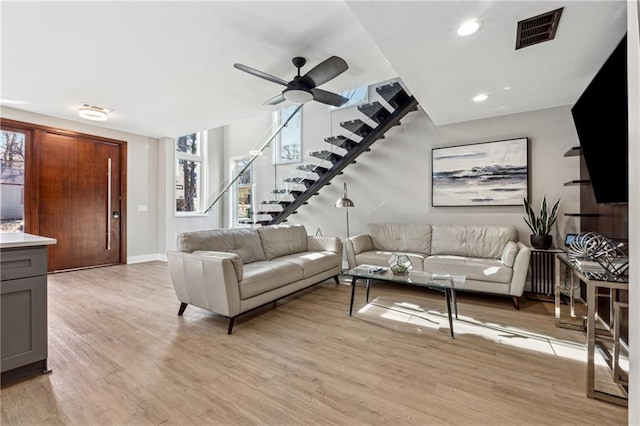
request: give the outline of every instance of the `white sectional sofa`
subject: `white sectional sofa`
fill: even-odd
[[[252,229],[247,228],[233,229],[217,229],[182,233],[178,238],[178,251],[168,252],[169,273],[178,299],[181,303],[178,315],[182,315],[189,304],[220,314],[228,318],[228,334],[232,333],[235,317],[332,277],[338,282],[342,259],[342,241],[336,237],[308,236],[304,225],[276,225]]]
[[[467,275],[463,290],[511,296],[516,309],[519,309],[519,297],[523,294],[531,250],[519,241],[517,230],[511,226],[481,225],[441,225],[419,224],[394,224],[383,223],[367,225],[365,234],[345,239],[345,249],[350,269],[362,264],[388,266],[387,261],[393,253],[407,254],[411,260],[414,269],[440,273],[461,274]]]

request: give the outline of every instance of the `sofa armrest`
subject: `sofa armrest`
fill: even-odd
[[[510,295],[518,297],[522,296],[526,280],[531,252],[530,248],[520,242],[517,243],[519,249],[514,262],[512,278],[510,288]]]
[[[342,250],[342,242],[339,237],[321,236],[307,236],[307,251],[329,251],[341,254]]]
[[[168,252],[167,256],[171,278],[178,300],[226,316],[234,316],[240,314],[240,299],[239,286],[235,267],[231,257],[226,257],[210,255],[204,255],[180,252]]]
[[[237,254],[229,252],[211,251],[197,250],[191,254],[195,254],[214,257],[220,259],[227,259],[231,260],[235,270],[237,278],[237,281],[242,281],[243,277],[243,263],[241,259]]]
[[[355,256],[360,253],[367,251],[373,250],[373,242],[371,236],[366,234],[356,236],[345,239],[345,248],[349,269],[355,268],[357,266]]]

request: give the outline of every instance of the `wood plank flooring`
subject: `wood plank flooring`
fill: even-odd
[[[585,334],[554,327],[552,304],[522,300],[522,311],[513,310],[510,299],[458,293],[459,321],[454,322],[456,340],[450,338],[447,324],[442,317],[445,307],[442,293],[388,284],[376,284],[370,293],[378,306],[364,306],[364,288],[357,288],[355,309],[360,311],[352,318],[348,317],[349,285],[336,285],[332,280],[236,321],[233,336],[226,335],[226,319],[189,305],[183,317],[177,317],[178,306],[164,262],[149,262],[49,275],[49,365],[54,372],[1,389],[1,421],[3,425],[36,424],[183,424],[266,424],[273,425],[342,424],[346,425],[545,424],[627,424],[627,409],[585,397]],[[417,316],[406,313],[407,303],[423,307],[431,313]]]

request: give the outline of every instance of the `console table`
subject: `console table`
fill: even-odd
[[[619,379],[620,373],[618,365],[618,360],[620,344],[619,337],[620,308],[626,306],[617,299],[618,290],[628,291],[629,283],[623,279],[610,281],[600,278],[593,274],[581,271],[573,260],[565,254],[556,254],[555,314],[556,326],[561,327],[565,325],[560,321],[560,301],[562,286],[560,277],[562,270],[567,270],[570,274],[570,292],[572,315],[574,298],[573,293],[577,287],[574,283],[576,279],[585,283],[587,294],[587,313],[586,322],[587,344],[587,359],[586,392],[588,397],[603,400],[621,405],[628,406],[627,389]],[[614,355],[607,361],[612,371],[612,383],[617,384],[624,396],[616,395],[595,388],[595,349],[602,349],[603,354],[608,354],[608,349],[604,346],[603,341],[612,342]],[[606,330],[596,330],[596,321],[599,320],[597,299],[599,288],[609,289],[610,307],[610,317],[605,323]],[[610,326],[613,321],[613,327]]]
[[[4,386],[38,374],[49,372],[47,365],[48,348],[47,329],[47,246],[56,243],[55,239],[20,233],[0,233],[0,291],[1,311],[0,384]]]

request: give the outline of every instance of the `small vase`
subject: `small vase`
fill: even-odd
[[[413,267],[410,259],[407,255],[395,253],[389,258],[388,263],[393,274],[399,276],[405,276],[409,274]]]
[[[546,250],[550,248],[553,242],[552,235],[530,235],[530,241],[533,248]]]

